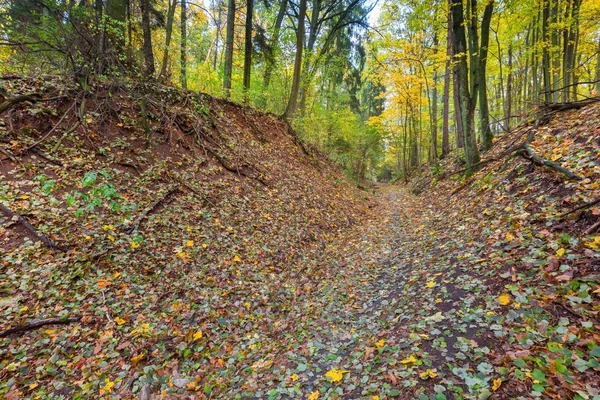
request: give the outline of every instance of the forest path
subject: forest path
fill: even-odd
[[[314,301],[324,305],[322,317],[304,331],[307,336],[298,353],[288,356],[291,364],[297,363],[298,374],[308,374],[309,378],[302,386],[303,394],[319,392],[319,398],[336,398],[335,393],[346,399],[363,398],[420,398],[455,398],[457,393],[469,398],[485,398],[493,392],[494,368],[490,360],[493,356],[493,331],[501,329],[495,322],[498,305],[495,297],[488,292],[488,287],[469,246],[471,240],[460,232],[450,232],[445,222],[447,218],[440,204],[422,204],[422,199],[409,193],[408,188],[389,185],[378,188],[377,193],[381,209],[379,221],[363,230],[363,236],[355,241],[362,243],[364,268],[354,267],[355,273],[342,273]]]

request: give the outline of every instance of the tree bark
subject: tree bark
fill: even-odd
[[[275,49],[278,45],[281,27],[286,13],[288,4],[288,0],[281,0],[280,5],[268,50],[266,56],[266,66],[263,81],[263,90],[266,91],[269,87],[270,82],[273,70],[275,67]]]
[[[542,0],[542,30],[543,52],[542,66],[544,89],[544,100],[546,104],[550,104],[552,99],[551,94],[552,87],[551,89],[550,68],[551,68],[550,61],[550,56],[547,44],[549,40],[548,35],[548,28],[550,9],[549,0]]]
[[[289,119],[293,118],[295,116],[297,109],[297,104],[302,68],[302,59],[304,43],[305,18],[306,14],[306,0],[300,0],[298,18],[298,29],[296,37],[296,50],[294,66],[293,79],[292,87],[289,101],[284,116]]]
[[[510,131],[510,123],[512,112],[512,89],[513,73],[512,69],[513,63],[513,56],[512,45],[510,45],[508,49],[508,68],[507,83],[505,99],[505,109],[504,122],[506,131]],[[526,86],[527,82],[524,83]]]
[[[438,100],[437,85],[438,74],[437,69],[434,69],[433,76],[432,100],[431,113],[431,152],[430,161],[434,162],[438,159],[437,126],[437,104]],[[434,54],[438,53],[437,52],[438,42],[437,34],[434,37]]]
[[[232,81],[233,52],[235,20],[235,0],[228,0],[227,26],[226,29],[226,38],[225,59],[223,85],[225,97],[229,98],[231,94]]]
[[[142,15],[143,44],[143,49],[145,65],[145,70],[147,78],[153,79],[155,71],[153,50],[152,43],[151,31],[150,26],[150,7],[149,0],[140,0],[141,11]]]
[[[479,61],[480,63],[478,76],[479,80],[479,104],[481,131],[484,149],[487,150],[491,149],[493,142],[493,135],[490,126],[489,108],[487,92],[487,77],[486,73],[489,42],[490,27],[494,4],[493,0],[487,3],[485,7],[481,27],[481,39]]]
[[[444,77],[443,104],[443,115],[442,138],[442,149],[441,158],[445,157],[450,153],[449,132],[449,104],[450,80],[451,72],[450,65],[452,54],[452,41],[451,37],[452,33],[452,27],[451,12],[449,9],[447,19],[448,26],[447,29],[447,38],[446,59]]]
[[[244,100],[247,104],[249,100],[249,95],[251,75],[252,53],[252,30],[253,8],[253,0],[247,0],[246,18],[245,29],[245,40],[244,63],[244,74],[243,78],[244,96]]]
[[[474,118],[476,94],[478,89],[478,82],[472,82],[477,80],[477,65],[472,65],[471,70],[471,89],[474,93],[470,94],[469,81],[469,68],[467,64],[467,42],[465,28],[463,7],[462,0],[452,0],[452,8],[453,28],[455,43],[455,57],[457,60],[457,66],[459,101],[461,119],[462,120],[466,169],[468,174],[472,174],[474,165],[479,162],[479,153],[476,140]],[[476,27],[476,22],[471,18],[470,26],[472,51],[474,50],[477,42]],[[478,65],[478,54],[471,53],[471,62]],[[471,0],[471,12],[475,13],[476,0]]]
[[[171,40],[173,27],[175,10],[177,5],[177,0],[169,1],[167,13],[167,17],[165,37],[165,46],[161,70],[159,74],[159,80],[166,78],[168,66],[169,54],[169,48]],[[182,38],[183,36],[183,30],[182,32]]]
[[[181,12],[180,21],[181,25],[180,52],[180,77],[181,85],[184,90],[187,90],[187,7],[186,0],[181,0]]]

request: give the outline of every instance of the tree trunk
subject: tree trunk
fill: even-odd
[[[232,80],[233,53],[234,41],[235,15],[235,0],[228,0],[227,26],[226,27],[226,44],[225,53],[223,86],[226,98],[229,98],[231,94]]]
[[[187,9],[186,0],[181,0],[181,11],[180,22],[181,26],[180,49],[180,79],[181,85],[184,90],[187,90]]]
[[[597,56],[596,75],[596,96],[600,95],[600,34],[598,34],[598,43]]]
[[[505,112],[504,119],[505,117],[504,125],[506,131],[510,131],[510,122],[512,114],[512,83],[513,79],[512,64],[513,58],[512,45],[510,45],[508,49],[508,68],[507,85],[505,99]]]
[[[452,23],[450,7],[451,7],[451,3],[449,1],[449,8],[447,18],[447,36],[446,59],[444,77],[443,104],[443,115],[442,138],[442,151],[441,158],[445,157],[450,153],[449,132],[449,107],[450,103],[449,99],[451,70],[450,67],[453,46],[452,41]]]
[[[149,79],[153,79],[155,71],[153,50],[152,43],[151,31],[150,26],[150,7],[149,0],[140,0],[141,11],[142,15],[143,44],[143,52],[144,56],[146,77]]]
[[[563,100],[568,101],[575,98],[576,94],[575,67],[576,55],[579,27],[579,13],[582,0],[573,0],[568,27],[568,38],[565,44],[565,52],[563,70],[563,79],[565,88]],[[571,91],[573,92],[573,96],[570,96]]]
[[[167,69],[169,57],[169,48],[171,40],[172,35],[172,31],[174,19],[175,10],[177,5],[177,0],[169,1],[167,15],[166,29],[165,38],[165,48],[164,52],[161,70],[159,74],[159,80],[165,79],[167,74]]]
[[[431,115],[431,150],[430,162],[436,162],[438,155],[437,130],[437,99],[438,101],[437,84],[438,74],[437,69],[434,69],[433,75],[433,79]],[[438,53],[437,52],[438,42],[437,34],[434,37],[434,54]],[[427,95],[429,96],[429,92]]]
[[[466,57],[467,53],[467,43],[462,0],[452,0],[453,24],[453,29],[455,41],[455,55],[457,66],[459,101],[460,113],[462,121],[466,167],[467,173],[471,174],[475,165],[479,162],[479,154],[476,141],[474,117],[476,94],[471,94],[469,86],[469,70]],[[471,46],[474,51],[477,42],[476,27],[476,22],[471,19],[470,26],[471,34]],[[477,72],[478,65],[471,66],[472,81],[477,79]],[[471,62],[478,64],[478,54],[471,53]],[[471,83],[471,89],[476,93],[478,88],[478,83]],[[471,12],[475,13],[476,0],[472,0],[471,5]]]
[[[245,27],[245,40],[244,63],[244,74],[243,78],[244,96],[244,102],[248,104],[249,98],[250,83],[251,75],[252,53],[252,30],[253,8],[253,0],[247,0],[246,20]]]
[[[493,142],[493,135],[490,126],[489,108],[487,92],[487,78],[486,74],[489,40],[490,26],[494,4],[493,0],[487,3],[485,7],[481,27],[481,35],[480,54],[479,59],[480,65],[478,77],[479,79],[479,104],[481,131],[484,149],[487,150],[491,149]]]
[[[288,0],[281,0],[280,5],[272,35],[272,36],[266,56],[266,66],[263,81],[263,90],[265,91],[268,89],[273,70],[275,67],[275,49],[278,45],[281,27],[286,13],[288,4]]]
[[[549,38],[548,37],[548,28],[550,8],[549,3],[550,0],[542,0],[542,30],[543,52],[542,69],[543,73],[544,93],[544,100],[546,104],[551,102],[551,92],[550,67],[551,69],[550,61],[550,57],[548,47]]]
[[[322,0],[313,0],[313,7],[311,12],[310,25],[310,30],[308,39],[306,52],[307,56],[304,57],[302,70],[304,74],[308,73],[310,60],[309,56],[313,54],[314,48],[316,42],[318,29],[319,17],[321,10],[321,4]],[[299,89],[300,104],[299,102],[300,115],[303,115],[306,107],[306,99],[309,82],[309,78],[305,75],[301,81],[302,84]]]
[[[291,119],[295,116],[297,109],[297,104],[302,68],[302,58],[304,43],[305,20],[306,12],[306,0],[299,0],[298,28],[296,36],[296,50],[293,77],[293,81],[289,101],[284,116],[289,119]]]
[[[215,24],[216,31],[215,40],[215,48],[213,56],[213,70],[216,71],[217,69],[219,42],[221,37],[222,17],[222,0],[217,0],[216,5],[218,9],[217,14],[218,15]]]

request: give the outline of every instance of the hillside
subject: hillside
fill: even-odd
[[[81,318],[80,323],[14,334],[2,339],[1,380],[5,399],[33,395],[95,396],[117,379],[114,389],[126,397],[126,393],[163,389],[166,376],[188,376],[200,369],[204,392],[223,389],[223,367],[232,373],[271,351],[270,344],[252,345],[260,337],[281,336],[296,328],[287,324],[298,316],[297,305],[306,302],[323,278],[335,272],[325,263],[328,244],[368,216],[369,195],[349,183],[323,156],[301,144],[285,122],[239,105],[162,86],[97,83],[85,94],[53,77],[36,80],[18,77],[5,81],[6,99],[36,92],[35,100],[16,104],[1,114],[0,198],[3,205],[1,217],[1,330],[43,318]],[[36,231],[27,230],[17,214]]]
[[[598,218],[600,211],[600,102],[588,102],[568,111],[543,108],[510,133],[498,135],[473,176],[466,177],[458,155],[452,154],[436,167],[429,167],[411,184],[376,185],[374,196],[356,188],[320,153],[302,143],[280,119],[222,100],[155,85],[97,83],[84,95],[58,79],[32,80],[19,77],[9,82],[6,98],[33,92],[40,94],[3,110],[0,199],[3,203],[1,276],[3,329],[18,328],[3,334],[0,385],[4,398],[188,398],[325,399],[598,398],[600,377],[600,242]],[[45,326],[26,326],[46,318],[58,318]]]

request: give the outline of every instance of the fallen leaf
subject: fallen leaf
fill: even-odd
[[[330,379],[328,380],[332,383],[340,382],[343,378],[344,374],[350,372],[347,370],[330,369],[324,376]]]
[[[498,297],[498,302],[502,305],[506,305],[510,304],[511,301],[509,295],[507,294],[502,294],[502,295]]]

